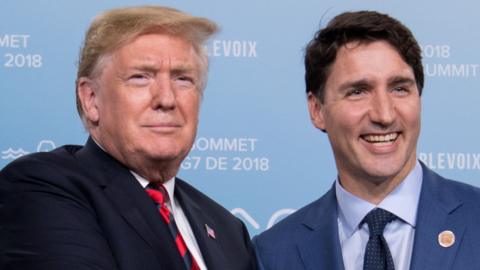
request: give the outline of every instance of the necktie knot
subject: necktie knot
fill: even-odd
[[[150,197],[151,197],[154,202],[160,205],[164,205],[164,203],[168,202],[169,198],[168,193],[164,186],[162,184],[152,183],[153,182],[149,183],[146,189],[146,191]]]
[[[370,236],[377,235],[383,235],[383,232],[386,225],[387,224],[397,218],[395,215],[387,211],[380,208],[376,208],[368,213],[363,220],[362,223],[367,223],[369,228],[370,234]]]

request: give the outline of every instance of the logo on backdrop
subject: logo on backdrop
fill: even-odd
[[[426,76],[433,77],[445,77],[468,78],[477,77],[480,73],[480,64],[472,63],[451,63],[451,57],[455,54],[451,46],[446,44],[424,44],[426,45],[421,45],[422,55],[425,59],[424,69]]]
[[[43,64],[43,59],[42,55],[37,53],[33,53],[30,49],[30,45],[31,37],[29,34],[5,34],[0,36],[0,48],[6,48],[10,50],[5,52],[2,51],[3,56],[3,60],[0,65],[4,68],[14,69],[23,68],[41,68]],[[14,152],[17,150],[13,150]]]
[[[480,170],[480,153],[464,153],[458,152],[454,153],[438,152],[436,153],[432,152],[427,153],[419,153],[418,158],[423,162],[431,169],[444,170]]]
[[[9,148],[7,150],[1,151],[1,159],[6,160],[13,160],[30,153],[30,152],[25,150],[22,148],[15,149]],[[47,152],[52,150],[56,147],[55,143],[51,140],[42,140],[40,141],[39,141],[36,148],[36,152]]]
[[[230,211],[232,214],[240,218],[249,224],[254,228],[257,230],[260,229],[260,225],[258,223],[247,211],[242,208],[235,208]]]
[[[22,148],[15,150],[11,148],[9,148],[6,150],[1,152],[1,158],[6,160],[11,159],[13,160],[29,153]]]
[[[243,58],[258,58],[257,47],[257,41],[247,40],[212,40],[206,47],[207,52],[208,56],[213,57],[220,57]]]
[[[270,218],[269,219],[265,227],[263,229],[262,227],[245,209],[241,208],[235,208],[230,211],[231,213],[241,219],[256,230],[264,229],[265,230],[270,228],[282,219],[296,211],[295,209],[288,208],[280,209],[274,212]]]
[[[186,170],[226,171],[249,172],[266,172],[270,170],[270,157],[258,154],[258,149],[261,144],[258,138],[254,137],[198,137],[193,144],[192,149],[190,153],[181,164],[181,169]]]

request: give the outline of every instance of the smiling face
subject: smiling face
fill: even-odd
[[[385,41],[377,41],[365,44],[356,42],[348,43],[339,49],[325,86],[325,95],[323,104],[310,93],[309,98],[309,108],[313,125],[327,132],[333,151],[341,183],[344,188],[356,195],[368,200],[377,202],[385,196],[406,177],[416,164],[416,146],[420,128],[420,119],[421,103],[412,68],[406,64],[394,48]]]
[[[91,123],[90,133],[97,142],[109,153],[132,170],[149,179],[163,181],[175,176],[182,161],[191,148],[196,133],[201,95],[200,83],[199,58],[191,44],[180,38],[165,34],[149,34],[140,36],[118,49],[106,58],[101,73],[98,78],[91,80],[82,77],[79,84],[79,91],[86,117]]]

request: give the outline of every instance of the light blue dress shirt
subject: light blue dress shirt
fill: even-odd
[[[386,225],[384,232],[384,236],[387,242],[394,261],[395,270],[409,270],[413,246],[418,204],[423,178],[423,174],[421,166],[417,160],[416,166],[398,186],[381,202],[377,205],[372,204],[350,193],[343,188],[337,179],[335,186],[338,208],[338,227],[344,265],[346,270],[362,270],[364,258],[365,248],[368,241],[369,235],[368,225],[366,223],[359,227],[361,222],[368,212],[377,207],[384,209],[396,215],[398,219]]]

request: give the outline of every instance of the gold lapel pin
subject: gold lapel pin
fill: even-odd
[[[453,232],[449,230],[446,230],[438,234],[438,241],[440,245],[441,246],[445,248],[451,247],[455,242],[455,236]]]

